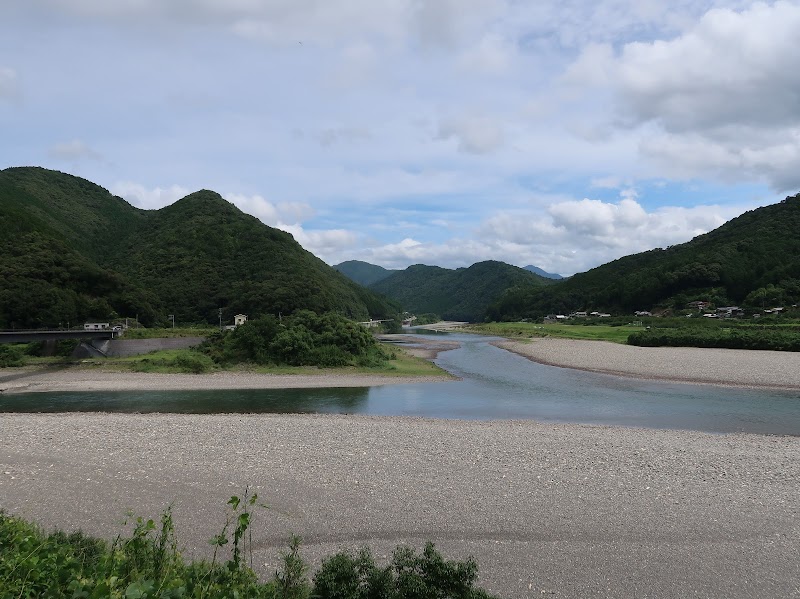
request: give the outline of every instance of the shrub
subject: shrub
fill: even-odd
[[[428,599],[480,599],[490,597],[483,591],[473,587],[477,577],[477,564],[471,558],[463,562],[445,560],[431,542],[427,543],[422,554],[417,554],[411,547],[397,547],[390,564],[382,569],[376,565],[368,549],[362,549],[357,557],[342,552],[324,560],[320,569],[315,575],[313,596],[322,599],[362,599],[381,598],[392,599],[411,598]]]
[[[0,367],[16,367],[24,365],[24,349],[16,345],[0,344]]]
[[[341,552],[324,560],[310,585],[306,575],[308,567],[299,555],[299,538],[292,538],[288,552],[283,555],[282,569],[269,581],[261,584],[246,563],[251,546],[249,534],[252,507],[256,505],[257,495],[241,497],[234,496],[228,503],[231,509],[220,534],[211,540],[216,552],[211,563],[200,561],[186,563],[177,548],[171,510],[165,510],[158,524],[151,519],[135,518],[130,536],[119,536],[111,545],[78,533],[44,533],[34,525],[0,511],[0,598],[31,599],[41,597],[63,598],[174,599],[185,597],[212,599],[243,597],[255,599],[373,599],[489,599],[489,595],[474,586],[477,576],[477,566],[472,558],[462,562],[445,560],[429,542],[421,555],[406,547],[397,548],[389,565],[377,567],[368,549],[362,549],[357,557]],[[230,558],[225,564],[217,562],[217,550],[230,546]]]

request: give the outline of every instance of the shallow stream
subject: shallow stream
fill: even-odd
[[[0,396],[0,412],[54,412],[79,411],[198,413],[342,413],[490,420],[495,419],[534,419],[540,421],[588,423],[725,432],[739,431],[761,433],[800,435],[800,392],[744,389],[638,380],[542,365],[490,345],[487,337],[463,334],[447,334],[443,339],[461,342],[459,349],[441,352],[435,363],[459,377],[459,381],[352,388],[178,391],[72,392],[34,393]]]

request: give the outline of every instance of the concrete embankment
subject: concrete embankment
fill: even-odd
[[[90,345],[82,344],[73,355],[78,358],[103,356],[104,357],[128,357],[163,350],[186,349],[199,345],[206,338],[202,337],[176,337],[174,338],[131,339],[97,340]]]

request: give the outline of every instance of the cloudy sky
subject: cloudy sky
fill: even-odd
[[[330,264],[356,258],[396,269],[418,262],[456,268],[489,258],[570,275],[632,252],[683,242],[749,209],[775,202],[800,190],[800,2],[658,0],[2,0],[0,10],[0,168],[35,164],[85,177],[142,208],[158,209],[199,188],[213,189],[265,223],[289,231],[305,247]]]

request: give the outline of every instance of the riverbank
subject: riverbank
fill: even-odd
[[[682,347],[638,347],[602,341],[546,338],[523,341],[511,340],[492,342],[497,346],[543,364],[622,376],[658,380],[744,387],[800,390],[800,354],[789,352]]]
[[[243,371],[228,371],[205,374],[176,374],[117,372],[96,369],[66,368],[56,370],[22,369],[6,368],[0,374],[0,393],[15,393],[87,391],[170,391],[197,390],[323,388],[368,387],[395,384],[448,381],[453,379],[447,376],[396,376],[324,371],[319,374],[262,374]]]
[[[324,415],[153,415],[84,413],[80,414],[3,414],[0,441],[0,508],[44,525],[114,538],[128,510],[152,518],[172,504],[180,544],[188,557],[210,557],[208,540],[222,528],[226,499],[250,486],[270,508],[256,511],[253,523],[254,567],[271,575],[292,533],[303,537],[302,555],[313,564],[334,551],[369,545],[381,561],[401,542],[420,546],[430,539],[446,557],[462,559],[473,554],[480,565],[480,585],[509,599],[528,597],[789,597],[796,591],[800,565],[795,557],[800,530],[795,485],[800,478],[800,442],[799,438],[509,421],[488,422]]]

